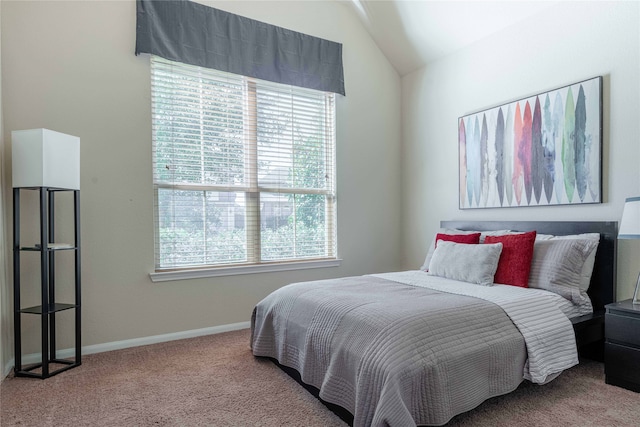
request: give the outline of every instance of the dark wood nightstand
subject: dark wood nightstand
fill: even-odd
[[[606,383],[622,387],[640,393],[640,305],[633,305],[630,299],[623,301],[606,305],[605,324],[605,369]]]
[[[605,310],[600,310],[590,314],[570,319],[573,325],[579,356],[582,358],[586,358],[602,362],[604,361],[604,334]]]

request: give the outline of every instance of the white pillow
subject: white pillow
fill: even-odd
[[[556,236],[552,235],[540,234],[536,235],[536,241],[541,240],[578,240],[583,239],[596,241],[598,242],[588,255],[582,267],[580,283],[580,290],[586,293],[590,285],[592,275],[598,246],[600,239],[600,233],[581,233],[583,234]]]
[[[587,239],[550,239],[535,241],[534,250],[529,279],[529,287],[543,289],[559,294],[575,304],[581,304],[586,298],[580,287],[582,269],[588,256],[597,246],[599,241]]]
[[[492,285],[494,277],[502,250],[502,243],[477,245],[473,244],[462,244],[446,241],[440,241],[430,261],[428,274],[456,280],[488,286]]]
[[[429,268],[430,261],[432,257],[435,250],[436,244],[436,237],[438,233],[452,235],[481,233],[479,244],[483,244],[485,237],[489,235],[495,236],[513,233],[509,230],[482,231],[467,231],[456,229],[450,229],[440,228],[434,236],[430,245],[424,262],[420,269],[424,271]]]

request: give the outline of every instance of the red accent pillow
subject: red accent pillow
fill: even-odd
[[[472,244],[479,244],[481,233],[463,234],[448,234],[436,233],[436,239],[435,246],[437,247],[438,240],[448,241],[457,243]]]
[[[486,236],[484,243],[502,243],[503,247],[496,272],[494,278],[494,283],[510,285],[521,287],[528,287],[528,283],[536,235],[536,231],[526,232],[527,233],[496,236]]]

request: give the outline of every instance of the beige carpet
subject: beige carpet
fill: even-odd
[[[8,377],[0,386],[0,426],[20,426],[344,426],[343,422],[290,378],[268,361],[256,359],[251,355],[248,345],[249,331],[244,330],[217,335],[85,356],[81,366],[46,380]],[[449,424],[459,426],[637,426],[640,418],[640,394],[604,384],[602,364],[588,361],[566,372],[548,386],[536,386],[526,383],[509,395],[491,399],[469,413],[457,417]]]

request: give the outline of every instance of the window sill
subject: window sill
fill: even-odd
[[[159,282],[202,278],[235,275],[251,274],[309,269],[333,267],[337,267],[341,265],[341,259],[328,259],[324,260],[315,260],[251,265],[235,266],[185,270],[164,271],[148,273],[152,282]]]

